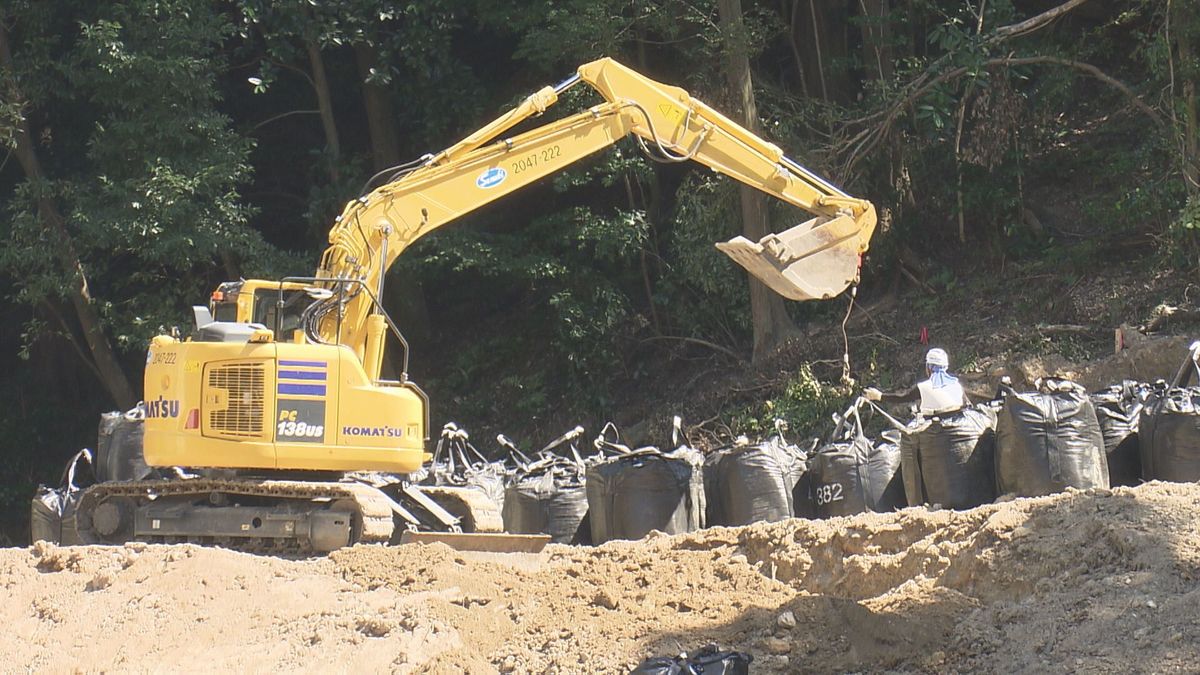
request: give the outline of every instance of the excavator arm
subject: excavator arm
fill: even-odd
[[[384,184],[347,204],[332,230],[317,276],[353,281],[344,293],[332,295],[310,316],[309,338],[323,342],[340,342],[357,350],[369,375],[378,378],[385,324],[369,295],[381,296],[383,277],[395,258],[421,236],[631,135],[653,159],[670,162],[695,161],[814,214],[817,218],[754,243],[739,237],[717,246],[780,294],[798,300],[832,297],[853,282],[877,220],[873,206],[867,201],[851,197],[787,157],[782,151],[675,87],[655,82],[606,57],[582,66],[574,76],[556,87],[544,87],[507,113],[456,144],[390,176]],[[496,139],[522,121],[545,111],[556,102],[560,93],[579,82],[587,83],[605,99],[600,105],[514,136]]]

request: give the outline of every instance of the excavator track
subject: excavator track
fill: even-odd
[[[393,534],[392,501],[376,488],[364,484],[307,481],[199,478],[186,480],[117,482],[101,483],[86,489],[76,509],[75,524],[84,544],[115,544],[133,540],[155,543],[192,543],[223,546],[249,552],[305,555],[319,552],[302,536],[232,536],[225,534],[174,536],[158,536],[141,532],[135,533],[120,520],[130,511],[158,502],[182,503],[186,499],[236,502],[239,497],[299,505],[311,503],[313,508],[301,514],[314,513],[326,509],[318,504],[346,504],[353,523],[348,543],[389,543]],[[96,516],[109,519],[107,535],[98,532]],[[103,504],[116,504],[106,513],[97,511]],[[194,509],[209,508],[197,504]]]

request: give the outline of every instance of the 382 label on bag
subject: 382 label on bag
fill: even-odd
[[[840,501],[844,499],[843,492],[843,486],[839,483],[833,483],[829,484],[823,484],[816,487],[815,492],[815,498],[818,505],[822,505],[829,504],[836,501]]]

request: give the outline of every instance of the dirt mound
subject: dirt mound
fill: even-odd
[[[333,575],[328,561],[288,561],[191,546],[58,547],[41,542],[29,549],[9,549],[0,554],[0,583],[5,599],[0,605],[0,619],[6,627],[3,652],[9,658],[3,669],[67,671],[78,668],[93,670],[166,670],[242,671],[267,669],[385,671],[421,663],[442,650],[460,646],[457,631],[428,617],[428,598],[437,593],[397,593],[382,589],[368,594]]]
[[[429,672],[625,672],[647,655],[676,653],[711,642],[755,654],[754,672],[863,671],[1189,671],[1200,659],[1200,585],[1200,522],[1196,517],[1200,486],[1152,483],[1135,489],[1097,490],[995,504],[964,512],[915,510],[822,521],[795,520],[584,548],[551,546],[541,567],[527,568],[472,558],[441,546],[355,547],[320,560],[290,561],[187,546],[63,547],[0,550],[0,619],[7,627],[1,646],[15,669],[386,670]]]

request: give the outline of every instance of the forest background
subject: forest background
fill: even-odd
[[[882,220],[863,271],[861,299],[954,288],[981,277],[1004,278],[1023,264],[1139,265],[1188,274],[1200,264],[1199,6],[1195,0],[533,0],[385,1],[3,0],[0,6],[0,414],[0,510],[7,524],[23,519],[35,484],[56,482],[65,458],[94,442],[99,413],[136,403],[148,338],[165,327],[190,325],[190,306],[204,303],[219,281],[312,273],[333,218],[374,173],[443,148],[589,60],[610,55],[654,79],[679,86],[760,132],[797,160],[878,207]],[[580,421],[594,431],[608,418],[638,422],[651,412],[632,391],[660,385],[704,359],[749,372],[813,322],[840,321],[846,302],[799,304],[752,296],[745,274],[711,246],[754,226],[780,230],[806,217],[756,198],[702,167],[651,163],[628,141],[423,239],[389,273],[386,303],[413,345],[411,376],[432,394],[435,427],[453,418],[485,438],[500,430],[531,446]],[[803,366],[759,394],[803,403],[792,409],[815,420],[837,401],[836,379]],[[765,416],[739,408],[709,419],[733,434],[761,431]],[[556,107],[574,112],[599,100],[577,87]],[[922,309],[938,313],[936,293],[929,293]],[[766,224],[743,220],[765,208]]]

